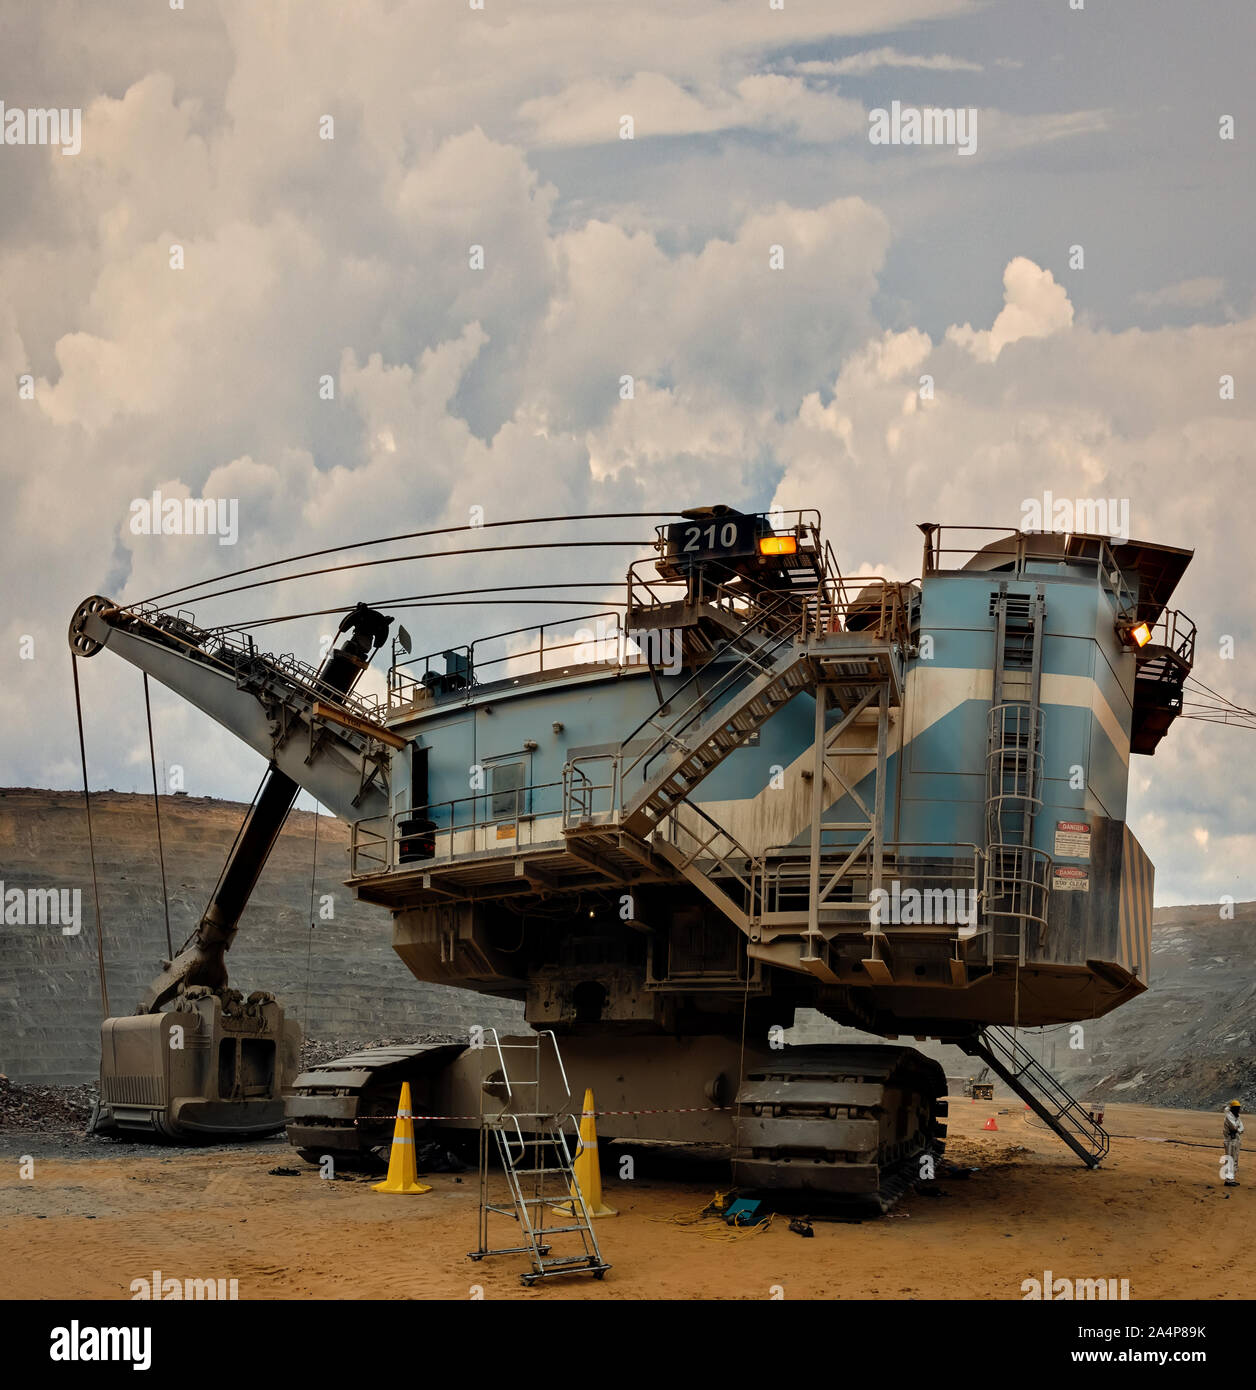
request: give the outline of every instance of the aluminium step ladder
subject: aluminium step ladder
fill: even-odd
[[[1096,1168],[1107,1154],[1111,1140],[1106,1131],[1043,1064],[1006,1029],[989,1025],[976,1035],[958,1040],[960,1047],[970,1055],[980,1058],[1071,1148],[1088,1168]]]
[[[493,1115],[481,1110],[479,1144],[479,1243],[469,1257],[477,1261],[491,1255],[528,1253],[533,1269],[520,1277],[526,1285],[559,1275],[589,1273],[600,1280],[610,1266],[602,1258],[585,1198],[574,1173],[574,1160],[582,1146],[577,1119],[569,1110],[545,1110],[541,1099],[543,1054],[552,1049],[555,1068],[553,1079],[560,1105],[570,1103],[571,1092],[554,1032],[542,1030],[526,1041],[502,1042],[496,1029],[487,1029],[483,1051],[498,1063],[498,1070],[484,1081],[480,1094],[501,1100],[503,1108]],[[490,1247],[488,1221],[493,1214],[514,1218],[523,1244]],[[510,1204],[494,1200],[490,1193],[490,1169],[495,1157],[505,1177]],[[573,1253],[552,1254],[555,1236],[572,1237]],[[508,1052],[521,1054],[513,1077],[505,1059]]]

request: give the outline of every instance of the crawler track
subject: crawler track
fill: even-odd
[[[736,1099],[736,1181],[749,1188],[814,1193],[885,1211],[920,1177],[925,1155],[940,1156],[946,1140],[946,1081],[940,1066],[913,1049],[881,1046],[819,1047],[787,1048],[778,1064],[763,1065],[748,1072]]]
[[[875,1212],[888,1210],[920,1176],[924,1156],[940,1157],[946,1141],[945,1076],[938,1065],[910,1047],[874,1046],[794,1046],[779,1054],[779,1061],[761,1059],[749,1066],[730,1112],[726,1155],[736,1154],[733,1176],[740,1189],[823,1198],[824,1205]],[[410,1082],[415,1113],[434,1113],[440,1075],[464,1050],[458,1045],[418,1044],[359,1051],[301,1074],[287,1103],[289,1140],[305,1160],[315,1163],[328,1152],[344,1164],[368,1164],[390,1140],[402,1081]],[[472,1093],[456,1103],[474,1114],[480,1097]],[[683,1132],[670,1141],[681,1151],[690,1146]],[[606,1124],[606,1138],[615,1139],[613,1123]]]
[[[432,1043],[367,1049],[330,1061],[300,1074],[286,1103],[288,1140],[306,1161],[316,1163],[327,1153],[340,1163],[364,1165],[373,1162],[373,1151],[391,1141],[401,1083],[411,1083],[413,1107],[417,1113],[429,1112],[430,1082],[464,1050],[461,1044]]]

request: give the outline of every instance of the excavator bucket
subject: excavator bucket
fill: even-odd
[[[144,1134],[167,1140],[226,1139],[274,1133],[284,1128],[284,1093],[298,1072],[301,1037],[299,1024],[285,1019],[282,1007],[270,994],[258,992],[244,1002],[238,992],[194,987],[183,993],[169,1011],[106,1019],[102,1026],[101,1097],[93,1128],[97,1133]]]

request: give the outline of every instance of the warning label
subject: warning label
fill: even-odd
[[[1086,823],[1061,821],[1056,823],[1054,847],[1054,857],[1077,858],[1090,860],[1091,827]]]
[[[1087,870],[1069,866],[1058,866],[1053,870],[1052,887],[1053,891],[1089,891],[1089,874]]]

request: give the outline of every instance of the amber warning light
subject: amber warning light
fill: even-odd
[[[797,554],[798,545],[796,536],[790,535],[782,536],[764,536],[759,538],[758,543],[759,554],[766,556],[776,556]]]

